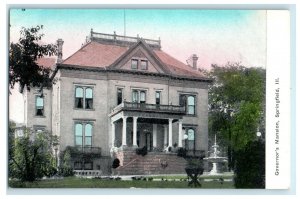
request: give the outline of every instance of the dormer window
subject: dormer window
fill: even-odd
[[[140,64],[141,62],[141,70],[147,70],[148,68],[148,61],[144,60],[141,60]]]
[[[131,69],[138,69],[138,60],[136,59],[132,59],[131,62]]]
[[[131,69],[136,70],[148,70],[148,60],[144,60],[139,58],[133,58],[135,59],[131,59]]]

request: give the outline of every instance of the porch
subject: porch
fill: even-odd
[[[165,105],[155,104],[145,104],[139,103],[123,102],[112,110],[111,114],[109,115],[111,120],[111,148],[127,149],[132,148],[132,149],[146,147],[148,151],[160,151],[167,150],[175,144],[178,147],[184,147],[184,136],[182,125],[182,117],[186,114],[184,106]]]

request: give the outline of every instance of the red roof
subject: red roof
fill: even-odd
[[[95,41],[91,41],[91,42],[85,45],[80,49],[68,58],[62,62],[62,64],[83,66],[98,67],[102,67],[104,68],[109,66],[113,63],[125,53],[130,47],[125,47],[116,45],[108,44],[103,44]],[[171,74],[180,76],[199,77],[203,77],[202,73],[197,70],[192,69],[191,67],[183,63],[171,56],[164,52],[160,50],[152,50],[152,51],[165,66],[169,68]]]
[[[39,66],[41,66],[45,68],[51,68],[55,66],[56,62],[56,58],[46,57],[41,57],[43,58],[38,58],[36,62]]]
[[[159,58],[169,69],[171,73],[175,75],[186,76],[199,77],[203,77],[203,74],[199,71],[194,69],[190,66],[185,64],[173,57],[163,51],[159,50],[154,50],[154,52]]]
[[[79,50],[61,63],[65,64],[76,65],[84,66],[101,67],[105,67],[110,65],[124,53],[128,50],[128,47],[123,47],[114,45],[104,44],[99,43],[94,41],[92,41],[84,46]]]

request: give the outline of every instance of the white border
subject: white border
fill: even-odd
[[[246,0],[242,1],[236,0],[205,0],[201,1],[193,0],[187,0],[180,3],[185,5],[190,4],[200,4],[219,9],[225,6],[232,6],[232,8],[238,9],[247,6],[244,4],[253,5],[248,9],[255,9],[255,6],[260,7],[266,7],[275,9],[279,7],[288,7],[286,3],[296,4],[300,1],[296,0]],[[203,189],[205,195],[212,195],[204,198],[253,198],[253,195],[243,195],[245,194],[255,194],[254,198],[295,198],[299,193],[294,192],[300,189],[299,182],[296,186],[294,182],[293,187],[293,192],[270,192],[257,190],[253,193],[251,190],[244,192],[240,192],[243,190],[229,190],[228,193],[225,189],[226,195],[213,196],[213,194],[219,194],[212,190],[209,193]],[[42,1],[32,0],[7,0],[1,1],[0,14],[0,19],[2,22],[3,26],[6,26],[5,31],[1,31],[1,44],[0,52],[3,57],[7,57],[7,25],[7,20],[6,10],[7,4],[29,4],[33,5],[38,3],[42,5],[54,3],[57,6],[68,6],[69,0],[46,0]],[[3,140],[1,138],[1,144],[2,148],[1,157],[3,164],[0,164],[1,171],[0,173],[1,185],[0,192],[1,198],[14,198],[18,197],[27,198],[41,198],[38,195],[34,196],[29,195],[25,196],[21,195],[17,196],[7,196],[6,177],[6,170],[7,168],[5,164],[7,158],[6,153],[6,135]],[[147,0],[142,2],[137,0],[126,0],[126,2],[119,0],[107,1],[85,0],[87,1],[75,0],[71,2],[74,5],[83,6],[89,3],[95,4],[102,3],[110,4],[111,5],[116,3],[121,4],[127,3],[136,4],[157,4],[178,3],[178,1]],[[299,122],[296,124],[299,111],[299,106],[297,106],[296,110],[292,110],[293,117],[291,118],[294,122],[292,128],[294,141],[292,139],[292,154],[294,155],[292,161],[294,167],[296,162],[299,166],[299,158],[296,160],[296,152],[298,148],[297,143],[299,143],[299,137],[295,135],[298,129]],[[299,70],[294,69],[293,71],[298,75],[292,74],[292,82],[293,89],[300,84],[299,80],[297,78],[299,75]],[[7,94],[1,98],[1,110],[7,110]],[[0,121],[0,126],[4,133],[7,128],[7,121],[3,116]],[[7,71],[5,67],[1,67],[1,79],[7,82]],[[75,198],[82,198],[81,193],[77,192],[72,192],[75,190],[69,190],[64,195],[76,194],[78,196],[72,196]],[[299,101],[299,86],[297,88],[297,94],[293,91],[292,101]],[[46,190],[38,193],[33,190],[22,190],[28,194],[46,194]],[[7,84],[3,83],[0,85],[1,93],[6,93],[7,89]],[[293,181],[300,179],[299,172],[293,172],[292,177]],[[182,198],[184,193],[179,194],[175,191],[173,194],[178,194],[170,197],[171,198]],[[124,196],[103,195],[104,198],[119,198]],[[1,65],[3,66],[7,65],[7,59],[1,59]],[[52,196],[53,192],[48,195],[44,195],[45,198],[52,198],[58,196]],[[97,198],[102,197],[95,195],[89,195],[88,198]],[[120,190],[113,191],[110,194],[120,194]],[[51,190],[58,194],[62,194],[61,190]],[[299,46],[299,39],[296,44],[293,44],[295,49]],[[187,196],[190,198],[198,198],[202,196],[194,195],[196,196]],[[139,198],[142,196],[130,196],[130,198]],[[296,61],[296,53],[293,53],[294,57],[294,62]],[[154,197],[150,195],[142,197],[149,198]],[[299,13],[295,18],[296,18],[300,21]],[[293,28],[299,31],[299,26]],[[299,6],[294,10],[299,11]],[[293,194],[289,195],[282,196],[282,194]],[[84,190],[85,194],[90,190]],[[96,194],[93,190],[91,194]],[[134,190],[130,192],[134,195]],[[170,198],[166,196],[161,196],[165,198]],[[238,3],[244,3],[242,4],[236,4]],[[294,67],[296,67],[296,63],[295,63]]]
[[[290,16],[289,11],[280,11],[267,11],[267,65],[266,69],[267,73],[266,94],[266,154],[266,189],[288,189],[290,186],[290,109]],[[276,136],[279,136],[278,143],[275,144]],[[275,79],[278,78],[279,83],[275,85]],[[276,100],[276,88],[278,90],[277,103]],[[280,131],[276,133],[276,127]],[[276,110],[276,105],[278,106],[277,111]]]

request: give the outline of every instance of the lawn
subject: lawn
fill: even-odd
[[[165,181],[157,181],[135,180],[130,181],[120,180],[96,179],[92,179],[72,177],[68,177],[63,179],[58,179],[46,180],[31,182],[22,182],[10,180],[9,183],[9,187],[14,188],[133,188],[131,187],[140,188],[195,188],[193,187],[189,187],[187,181],[171,181],[173,180]],[[208,189],[215,188],[220,189],[227,188],[234,188],[234,182],[225,182],[221,183],[218,181],[214,181],[208,182],[200,181],[202,186],[196,188],[204,188]]]

